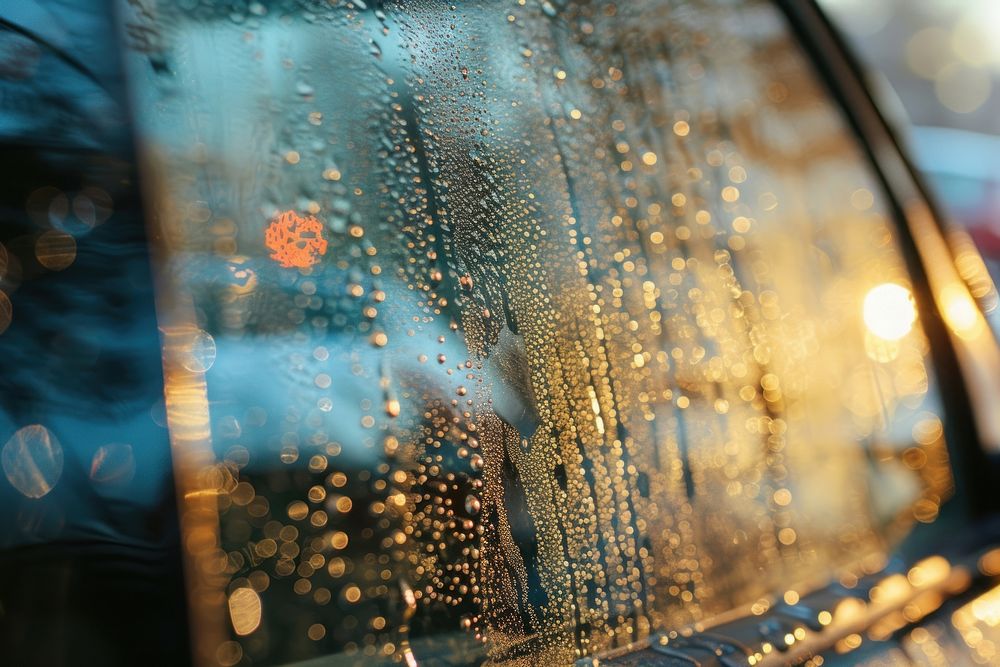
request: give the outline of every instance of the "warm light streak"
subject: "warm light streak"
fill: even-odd
[[[957,284],[949,284],[942,289],[939,296],[944,316],[950,328],[960,337],[966,339],[971,339],[976,337],[984,331],[985,321],[967,289]]]

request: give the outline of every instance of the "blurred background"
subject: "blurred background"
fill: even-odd
[[[1000,278],[1000,38],[1000,0],[819,0],[868,70],[871,85],[884,112],[897,127],[898,133],[933,191],[952,219],[966,228],[985,259],[995,282]]]

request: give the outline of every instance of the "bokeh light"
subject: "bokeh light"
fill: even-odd
[[[906,287],[893,283],[883,283],[871,289],[866,295],[863,302],[863,318],[866,326],[871,333],[880,338],[889,341],[899,340],[910,332],[917,317],[912,294]]]

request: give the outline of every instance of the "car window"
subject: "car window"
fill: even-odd
[[[876,571],[916,522],[933,522],[952,488],[935,379],[886,199],[845,123],[771,3],[729,0],[404,2],[129,3],[133,90],[164,247],[159,296],[167,343],[167,411],[182,476],[182,527],[194,562],[194,606],[206,609],[199,647],[223,664],[283,664],[317,657],[428,660],[427,664],[561,664],[648,636],[651,631],[706,621],[737,608],[765,611],[774,595],[817,587],[847,567]]]

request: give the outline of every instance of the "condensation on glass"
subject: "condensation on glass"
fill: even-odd
[[[437,660],[432,664],[558,665],[648,636],[651,631],[707,622],[730,610],[765,610],[776,593],[823,584],[844,567],[876,569],[915,522],[932,522],[952,487],[928,351],[882,194],[840,116],[770,3],[725,0],[401,2],[135,2],[126,7],[137,114],[165,248],[161,302],[189,314],[173,339],[173,377],[184,387],[167,408],[176,447],[196,447],[182,503],[202,524],[185,523],[187,549],[198,549],[201,584],[219,591],[191,598],[224,616],[228,630],[205,658],[222,664],[285,664],[325,655],[344,663]]]

